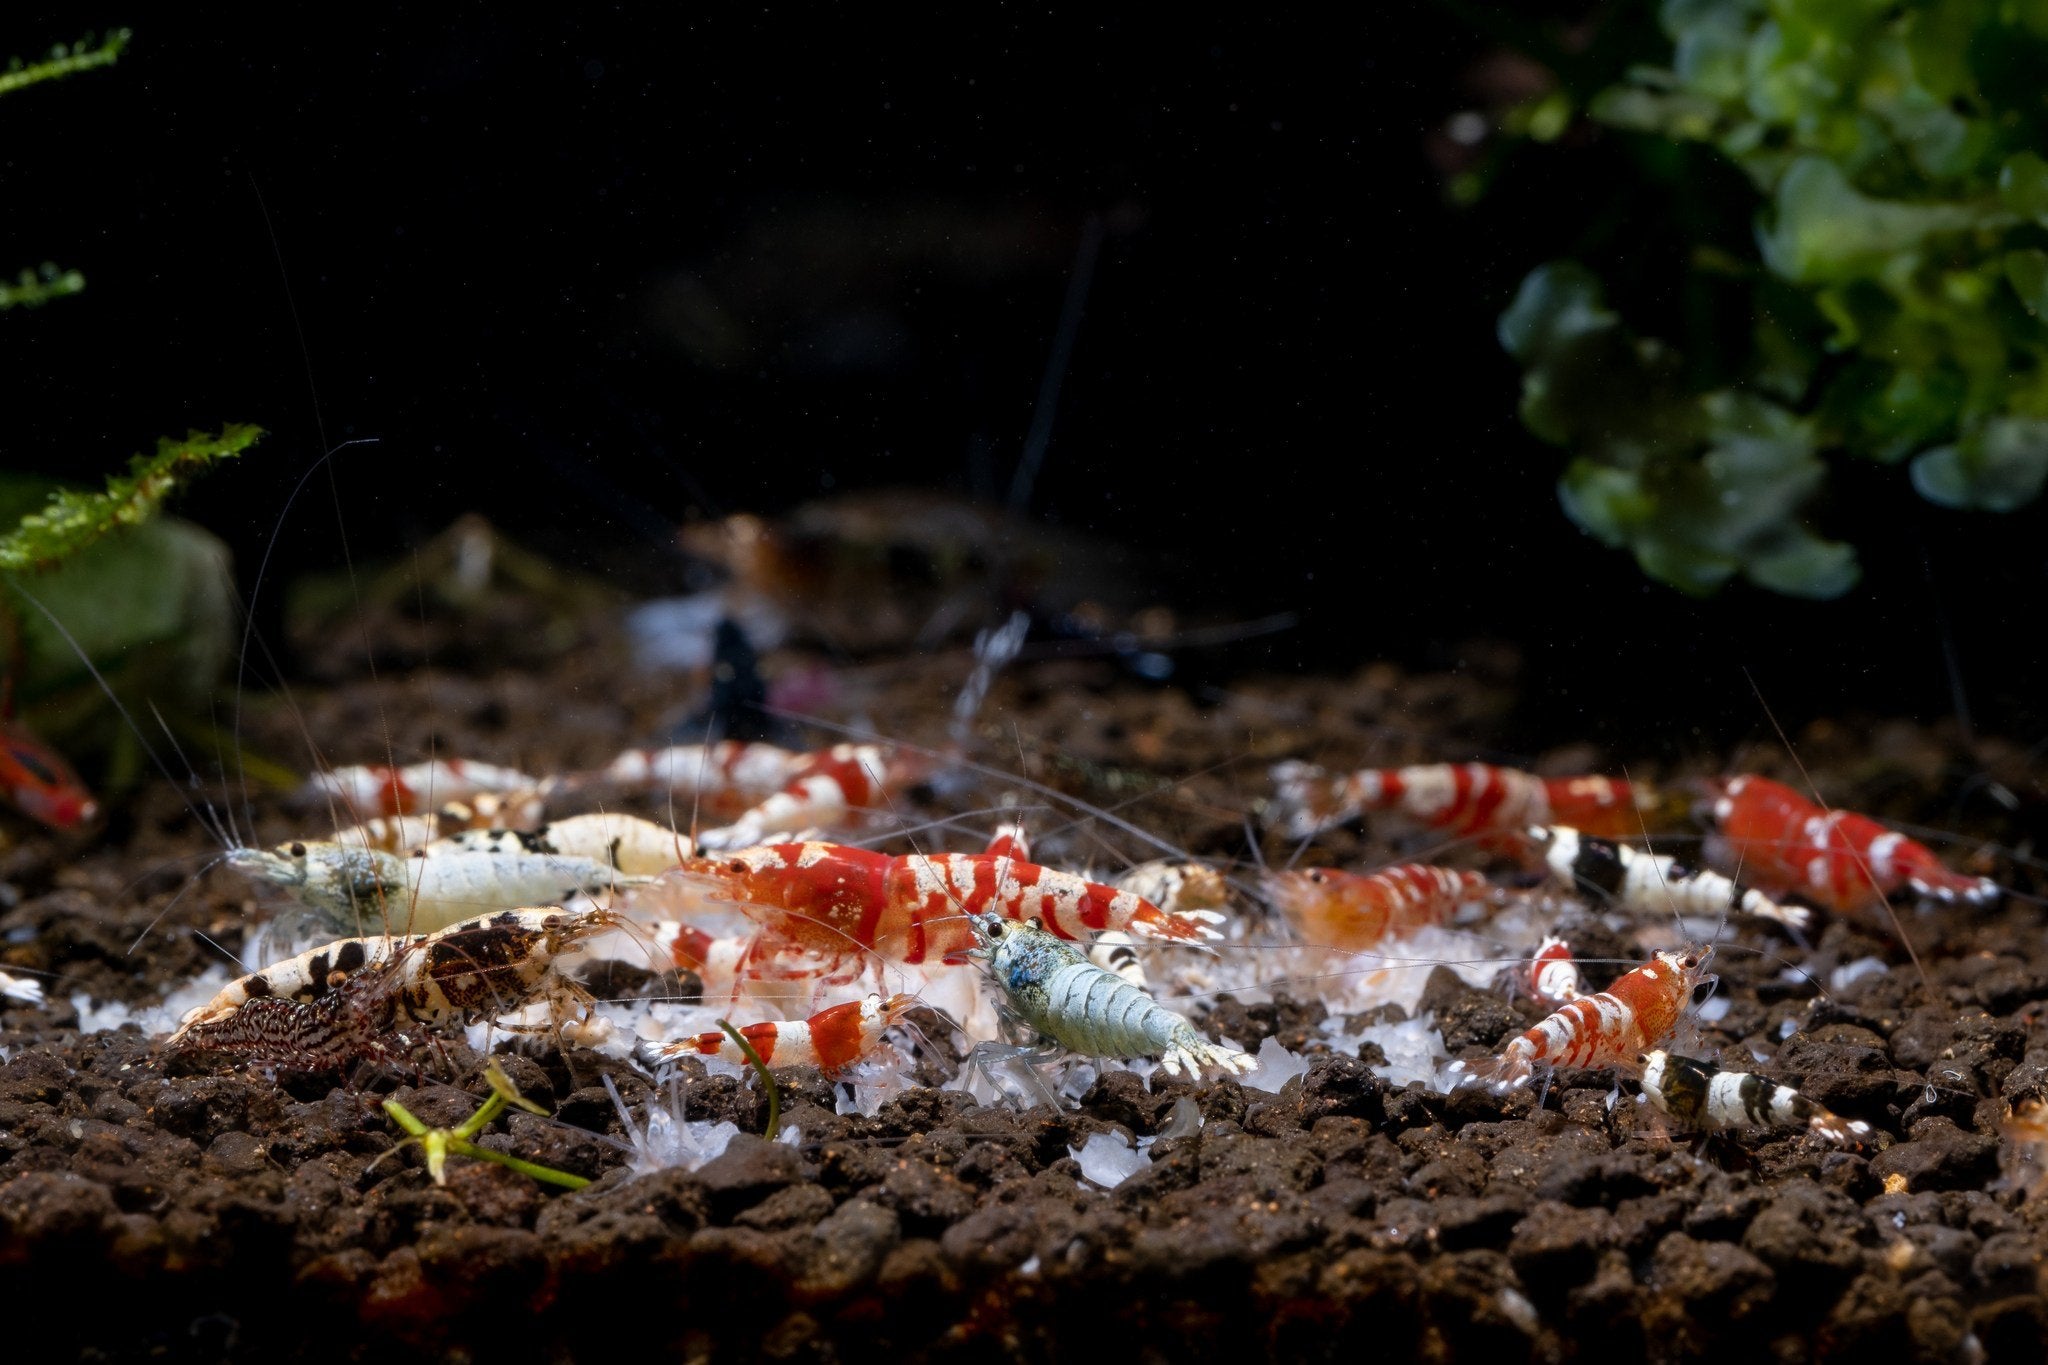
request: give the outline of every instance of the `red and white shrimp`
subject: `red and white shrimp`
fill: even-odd
[[[312,800],[336,800],[358,819],[423,812],[439,802],[464,801],[482,794],[521,791],[539,786],[537,779],[512,769],[494,765],[451,759],[402,766],[376,765],[347,766],[311,776],[304,791]]]
[[[838,962],[865,951],[897,963],[960,962],[976,943],[967,915],[990,911],[1015,920],[1037,917],[1059,938],[1079,939],[1107,929],[1124,929],[1156,939],[1198,944],[1221,936],[1210,925],[1222,917],[1212,911],[1167,912],[1133,894],[1001,854],[921,854],[897,856],[845,845],[809,842],[750,847],[725,856],[685,859],[678,872],[713,884],[718,898],[738,904],[763,923],[747,975],[791,975],[767,970],[769,963],[794,956],[808,960],[796,974],[812,975],[817,961]]]
[[[0,796],[42,824],[61,830],[73,829],[93,819],[99,811],[96,802],[63,756],[15,721],[0,721]]]
[[[1633,1069],[1642,1055],[1660,1048],[1676,1027],[1699,983],[1710,947],[1682,952],[1659,952],[1652,961],[1619,978],[1607,990],[1573,1000],[1509,1042],[1495,1059],[1472,1065],[1453,1063],[1458,1084],[1484,1083],[1503,1093],[1527,1083],[1537,1066],[1601,1069]]]
[[[1938,901],[1989,905],[2001,894],[1996,882],[1951,871],[1925,846],[1860,814],[1817,806],[1783,784],[1751,775],[1734,777],[1719,785],[1711,808],[1716,837],[1708,844],[1712,857],[1766,887],[1794,891],[1839,914],[1874,910],[1902,887]]]
[[[1490,895],[1487,879],[1476,873],[1418,864],[1404,864],[1366,875],[1325,868],[1269,873],[1261,885],[1266,900],[1281,911],[1300,938],[1312,944],[1354,951],[1368,951],[1391,937],[1405,936],[1430,925],[1446,925],[1462,905]]]
[[[871,1058],[883,1045],[884,1033],[920,1002],[914,995],[900,994],[885,998],[873,993],[863,1000],[834,1005],[803,1020],[761,1022],[738,1029],[766,1066],[811,1065],[832,1076],[861,1061]],[[728,1034],[716,1030],[662,1045],[651,1054],[653,1062],[671,1062],[687,1056],[709,1056],[744,1065],[746,1057]]]
[[[1527,987],[1538,1001],[1554,1008],[1579,999],[1584,995],[1581,973],[1568,941],[1551,934],[1543,939],[1530,962],[1527,977]]]
[[[723,741],[707,745],[680,745],[658,750],[627,750],[596,772],[566,776],[551,785],[554,791],[606,785],[665,791],[709,803],[714,810],[743,810],[733,824],[702,835],[705,848],[737,848],[759,843],[774,835],[844,823],[854,811],[870,807],[887,791],[908,781],[918,766],[886,745],[841,744],[808,754],[761,743]]]
[[[1558,823],[1608,837],[1626,837],[1637,833],[1646,814],[1656,808],[1655,794],[1642,785],[1595,776],[1549,778],[1487,764],[1435,764],[1392,769],[1367,769],[1340,776],[1302,762],[1285,762],[1272,769],[1289,838],[1305,838],[1365,811],[1396,811],[1429,828],[1457,836],[1518,832],[1529,825]]]

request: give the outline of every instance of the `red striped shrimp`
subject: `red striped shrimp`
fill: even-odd
[[[873,993],[863,1000],[834,1005],[803,1020],[760,1022],[737,1029],[766,1066],[811,1065],[831,1077],[872,1056],[883,1047],[884,1033],[921,1002],[914,996],[901,993],[887,998]],[[709,1056],[744,1065],[746,1057],[728,1034],[718,1030],[667,1043],[652,1051],[651,1060],[659,1064],[691,1056]]]
[[[1550,935],[1544,938],[1530,961],[1526,984],[1534,997],[1540,1002],[1553,1008],[1564,1005],[1581,998],[1584,993],[1581,973],[1568,942],[1561,937]]]
[[[704,832],[699,842],[707,849],[736,849],[758,844],[769,838],[806,829],[843,825],[855,811],[869,807],[902,776],[891,769],[891,750],[879,745],[841,744],[805,757],[784,786],[741,815],[732,825]]]
[[[895,856],[846,845],[808,842],[759,846],[723,856],[686,859],[679,871],[712,882],[720,898],[741,905],[763,923],[746,976],[773,975],[763,965],[794,955],[811,960],[798,974],[812,975],[815,961],[840,962],[864,951],[898,963],[960,962],[976,944],[968,914],[991,911],[1012,919],[1039,917],[1057,937],[1076,940],[1106,929],[1124,929],[1161,940],[1198,944],[1221,936],[1210,925],[1222,917],[1211,911],[1166,912],[1134,894],[1001,854],[921,854]]]
[[[346,766],[310,777],[304,791],[311,800],[334,800],[358,818],[421,813],[437,802],[466,800],[484,793],[512,792],[537,787],[538,780],[512,769],[488,764],[451,759],[401,766],[379,765]]]
[[[0,795],[35,820],[57,830],[70,830],[92,820],[98,811],[96,801],[61,754],[31,734],[16,721],[0,722]]]
[[[1322,868],[1266,874],[1261,886],[1265,899],[1281,911],[1300,938],[1312,944],[1357,952],[1370,950],[1392,937],[1404,936],[1430,925],[1446,925],[1462,904],[1487,897],[1491,890],[1485,878],[1475,873],[1418,864],[1404,864],[1367,875]]]
[[[1578,997],[1512,1040],[1492,1060],[1475,1064],[1453,1063],[1458,1084],[1486,1084],[1503,1093],[1528,1083],[1537,1066],[1600,1069],[1633,1069],[1641,1055],[1661,1047],[1676,1028],[1712,954],[1711,947],[1678,952],[1658,952],[1653,960],[1616,980],[1606,991]]]
[[[651,935],[653,962],[696,974],[707,996],[715,990],[736,983],[746,967],[755,942],[755,935],[715,936],[700,928],[681,921],[665,920],[654,925]]]
[[[1366,811],[1396,811],[1429,828],[1458,836],[1517,832],[1530,825],[1558,823],[1608,837],[1626,837],[1638,833],[1644,817],[1658,806],[1654,793],[1643,785],[1596,776],[1549,778],[1486,764],[1439,764],[1390,769],[1367,769],[1339,776],[1300,761],[1277,764],[1271,771],[1289,838],[1305,838]]]
[[[708,803],[716,810],[742,810],[732,825],[705,832],[700,841],[707,848],[730,849],[757,844],[777,834],[843,824],[853,812],[870,807],[887,791],[908,781],[918,765],[888,745],[847,743],[808,753],[762,743],[723,741],[706,745],[680,745],[658,750],[625,750],[602,770],[565,777],[553,785],[558,790],[595,785],[666,791]]]
[[[1711,809],[1716,834],[1709,847],[1713,858],[1770,888],[1793,891],[1837,913],[1852,914],[1876,909],[1902,887],[1943,903],[1992,904],[2001,893],[1995,882],[1950,871],[1929,848],[1862,815],[1819,807],[1782,784],[1752,775],[1735,777],[1719,785]]]

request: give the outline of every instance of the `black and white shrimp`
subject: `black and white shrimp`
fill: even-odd
[[[1845,1120],[1796,1091],[1757,1074],[1722,1070],[1660,1049],[1643,1054],[1639,1061],[1642,1092],[1657,1110],[1688,1128],[1705,1131],[1745,1128],[1805,1128],[1831,1143],[1856,1147],[1871,1138],[1871,1129],[1865,1122]]]
[[[1044,930],[1035,920],[1020,923],[992,912],[970,916],[979,945],[970,955],[987,960],[994,978],[1018,1014],[1041,1034],[1074,1051],[1093,1057],[1129,1058],[1159,1056],[1168,1072],[1197,1075],[1212,1067],[1227,1072],[1248,1073],[1258,1065],[1252,1055],[1202,1038],[1188,1019],[1164,1007],[1117,974],[1092,964],[1078,947]]]
[[[669,870],[696,851],[690,836],[644,818],[619,813],[593,813],[562,818],[532,830],[476,829],[462,831],[425,845],[422,851],[429,858],[462,852],[510,855],[542,855],[601,863],[629,876],[653,876]]]
[[[1783,905],[1718,873],[1688,865],[1670,856],[1649,853],[1562,825],[1538,826],[1528,829],[1528,836],[1542,852],[1551,879],[1562,887],[1596,893],[1626,907],[1661,914],[1718,916],[1727,911],[1772,920],[1799,931],[1808,928],[1812,913],[1804,907]]]

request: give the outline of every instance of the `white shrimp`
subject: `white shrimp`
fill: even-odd
[[[653,882],[651,878],[624,875],[600,860],[533,853],[465,852],[436,857],[409,857],[331,842],[299,841],[269,851],[246,848],[230,851],[227,861],[244,874],[277,885],[344,928],[370,922],[427,933],[490,911],[565,902]]]

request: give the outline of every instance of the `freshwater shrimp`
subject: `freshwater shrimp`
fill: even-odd
[[[506,1015],[545,995],[558,1025],[566,1020],[565,1002],[583,997],[557,970],[557,962],[594,935],[622,924],[607,910],[572,912],[546,907],[508,910],[460,922],[429,934],[368,936],[334,941],[233,981],[205,1003],[188,1012],[164,1044],[167,1056],[218,1055],[295,1070],[334,1071],[337,1059],[380,1051],[375,1042],[402,1021],[436,1025]]]
[[[1052,935],[1073,940],[1106,929],[1124,929],[1157,939],[1198,944],[1221,936],[1209,925],[1222,917],[1211,911],[1166,912],[1133,894],[1001,854],[922,854],[895,856],[846,845],[810,842],[751,847],[723,856],[685,859],[680,872],[713,882],[722,898],[750,908],[765,922],[753,955],[755,962],[794,953],[832,962],[866,950],[894,963],[961,962],[976,943],[966,915],[991,909],[1014,920],[1039,915]]]
[[[1451,1064],[1459,1084],[1487,1084],[1502,1093],[1528,1083],[1536,1067],[1631,1068],[1640,1056],[1660,1046],[1672,1034],[1689,1003],[1712,951],[1710,947],[1678,952],[1658,952],[1652,961],[1617,979],[1606,991],[1576,998],[1510,1041],[1496,1058],[1469,1066],[1461,1062]]]
[[[696,851],[689,836],[649,820],[625,814],[602,813],[574,816],[550,822],[532,830],[476,829],[461,831],[421,849],[428,858],[455,852],[546,855],[601,863],[630,876],[652,876],[668,870]]]
[[[434,842],[440,835],[440,820],[438,814],[423,814],[374,817],[336,830],[331,843],[391,853],[406,854],[425,847]]]
[[[738,1029],[765,1065],[812,1065],[831,1077],[874,1054],[882,1045],[885,1032],[921,1002],[913,995],[899,994],[887,998],[873,993],[863,1000],[835,1005],[799,1021],[771,1021],[749,1025]],[[741,1064],[747,1059],[728,1034],[716,1030],[665,1044],[654,1050],[650,1058],[658,1064],[690,1056],[713,1056]]]
[[[891,765],[891,749],[878,745],[842,744],[806,757],[781,788],[741,815],[732,825],[705,832],[699,842],[706,849],[735,849],[758,844],[771,837],[814,827],[842,825],[854,811],[868,807],[902,777]]]
[[[680,921],[664,920],[654,925],[651,935],[653,960],[697,975],[707,996],[718,987],[734,984],[747,966],[755,944],[755,935],[714,936],[700,928]]]
[[[1309,943],[1357,952],[1370,950],[1391,937],[1407,935],[1426,926],[1446,924],[1462,904],[1487,896],[1491,887],[1480,874],[1419,864],[1404,864],[1367,875],[1322,868],[1266,874],[1261,886],[1265,899],[1281,911],[1300,938]]]
[[[510,768],[450,758],[403,766],[379,765],[346,766],[311,776],[303,791],[310,800],[335,800],[359,818],[420,813],[435,801],[463,801],[483,793],[516,791],[538,787],[538,780]]]
[[[970,955],[986,960],[995,979],[1018,1014],[1040,1034],[1087,1056],[1128,1058],[1158,1056],[1169,1073],[1198,1076],[1211,1066],[1227,1072],[1248,1073],[1257,1067],[1251,1055],[1201,1037],[1187,1018],[1167,1009],[1116,974],[1089,963],[1080,951],[1032,919],[1019,923],[994,913],[977,913],[969,921],[979,944]]]
[[[0,722],[0,792],[6,800],[40,823],[58,830],[70,830],[90,821],[98,814],[97,803],[63,756],[13,721]]]
[[[1400,812],[1427,827],[1457,836],[1515,832],[1534,824],[1560,823],[1608,837],[1626,837],[1638,832],[1644,817],[1658,808],[1658,798],[1648,787],[1598,776],[1550,778],[1487,764],[1435,764],[1392,769],[1367,769],[1339,776],[1306,763],[1295,761],[1278,764],[1271,771],[1289,838],[1305,838],[1368,810]]]
[[[1756,1074],[1727,1071],[1658,1049],[1638,1057],[1641,1090],[1655,1109],[1689,1128],[1704,1131],[1751,1127],[1804,1127],[1831,1143],[1858,1146],[1872,1135],[1868,1123],[1844,1120],[1797,1091]]]
[[[231,849],[226,861],[244,874],[280,887],[340,925],[402,922],[414,930],[430,931],[468,920],[483,912],[601,895],[618,889],[651,884],[652,878],[625,875],[599,860],[539,853],[459,852],[436,857],[410,857],[332,842],[293,841],[270,851],[247,848]]]
[[[1794,891],[1835,912],[1852,914],[1877,908],[1903,886],[1930,900],[1986,905],[1995,902],[2001,891],[1995,882],[1950,871],[1929,848],[1860,814],[1817,806],[1783,784],[1746,774],[1720,784],[1710,809],[1716,834],[1709,851],[1724,865],[1736,866],[1765,886]]]
[[[1564,888],[1595,893],[1628,908],[1660,914],[1718,915],[1729,910],[1775,921],[1802,932],[1810,924],[1811,914],[1804,907],[1785,906],[1716,872],[1687,865],[1672,857],[1645,852],[1565,826],[1531,826],[1527,835],[1543,855],[1552,880]]]
[[[1555,1007],[1577,1000],[1584,994],[1581,974],[1567,940],[1551,934],[1542,940],[1529,965],[1527,985],[1532,994],[1539,1002]]]

